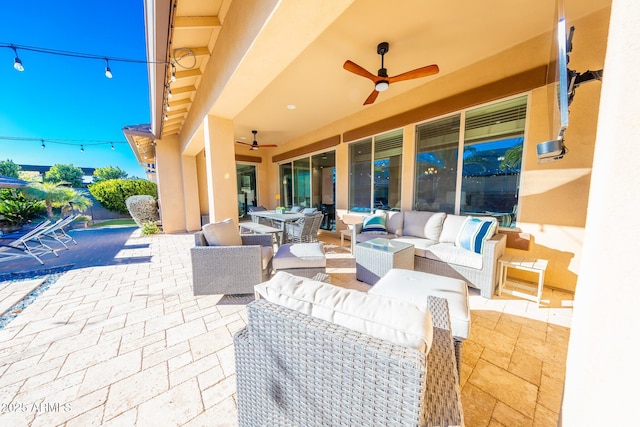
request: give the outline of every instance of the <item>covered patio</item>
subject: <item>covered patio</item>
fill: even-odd
[[[336,232],[341,230],[340,218],[356,208],[373,209],[379,203],[406,211],[428,205],[463,213],[464,203],[487,207],[492,199],[481,192],[466,196],[463,155],[458,157],[456,174],[437,174],[439,184],[449,182],[450,187],[435,199],[417,176],[427,175],[432,185],[439,164],[419,169],[425,146],[419,131],[446,128],[447,120],[467,121],[479,109],[525,96],[526,116],[518,134],[522,141],[519,176],[512,191],[516,194],[511,229],[532,235],[533,242],[525,255],[549,260],[544,286],[576,293],[576,316],[573,320],[562,411],[563,425],[587,425],[634,418],[630,410],[612,411],[602,408],[633,408],[632,400],[621,405],[618,390],[635,385],[640,375],[633,353],[624,348],[625,332],[638,326],[631,316],[640,301],[640,294],[624,285],[635,274],[631,243],[638,232],[633,215],[637,203],[626,191],[638,185],[635,114],[638,86],[630,72],[638,67],[637,30],[638,6],[629,0],[564,0],[567,27],[576,26],[569,68],[580,71],[605,69],[603,81],[580,86],[570,108],[570,123],[564,136],[569,152],[560,162],[537,163],[536,144],[555,138],[550,117],[555,90],[548,77],[552,66],[554,14],[558,1],[492,3],[466,2],[457,8],[436,1],[412,1],[391,5],[386,2],[355,0],[324,2],[271,1],[173,2],[147,2],[148,56],[168,63],[150,68],[152,124],[156,174],[166,232],[196,231],[201,227],[203,216],[212,221],[238,217],[238,200],[244,183],[233,179],[240,164],[252,166],[257,176],[254,192],[256,203],[272,209],[281,204],[298,167],[312,169],[314,159],[334,159]],[[362,105],[372,89],[372,82],[342,68],[350,60],[374,74],[381,63],[375,47],[382,41],[391,43],[384,64],[392,75],[437,63],[439,74],[393,84],[371,104]],[[382,201],[375,197],[376,171],[371,165],[369,182],[352,179],[355,171],[367,176],[364,154],[375,153],[376,143],[399,141],[400,152],[379,153],[395,186]],[[235,141],[251,141],[251,130],[258,130],[258,142],[278,147],[253,150]],[[451,131],[459,153],[466,149],[467,136]],[[623,225],[619,233],[610,233],[610,221]],[[365,194],[364,202],[355,196]]]

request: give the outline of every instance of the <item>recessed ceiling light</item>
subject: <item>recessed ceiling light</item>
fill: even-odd
[[[292,104],[288,104],[290,105],[287,105],[287,109],[292,110],[296,109],[297,108],[296,105]]]

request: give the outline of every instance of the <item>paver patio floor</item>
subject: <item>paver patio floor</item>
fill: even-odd
[[[243,304],[225,304],[220,296],[192,296],[189,248],[194,245],[192,234],[141,237],[137,231],[131,235],[123,249],[113,257],[122,261],[115,264],[75,269],[66,272],[29,306],[0,331],[0,425],[5,426],[199,426],[236,426],[235,381],[232,335],[245,326],[246,314]],[[466,425],[556,425],[560,396],[558,386],[562,384],[571,309],[563,306],[569,295],[545,289],[550,308],[533,309],[530,302],[505,299],[486,300],[476,295],[472,296],[472,336],[464,345],[462,383]],[[364,289],[368,286],[355,281],[355,263],[348,250],[339,248],[339,239],[328,245],[328,269],[334,284]],[[126,263],[128,256],[138,258],[138,262]]]

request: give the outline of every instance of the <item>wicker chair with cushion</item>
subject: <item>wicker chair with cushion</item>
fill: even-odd
[[[268,288],[270,284],[257,285],[256,292],[262,298],[248,305],[248,325],[234,336],[239,426],[436,426],[464,425],[457,370],[446,299],[429,297],[427,310],[416,311],[418,306],[399,300],[336,287],[304,278],[278,273],[269,282],[284,279],[279,292]],[[303,282],[300,286],[291,281]]]
[[[194,295],[227,294],[254,294],[254,285],[268,280],[271,274],[273,253],[272,236],[268,234],[253,234],[243,235],[239,234],[237,226],[230,218],[222,222],[203,226],[203,230],[194,234],[195,240],[195,246],[191,250]]]

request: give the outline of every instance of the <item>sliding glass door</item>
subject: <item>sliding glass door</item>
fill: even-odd
[[[329,230],[335,230],[335,150],[297,159],[279,165],[280,181],[280,205],[287,208],[294,206],[309,207],[314,207],[325,214],[321,228]]]
[[[249,209],[257,204],[257,169],[255,165],[247,164],[241,164],[237,163],[236,168],[238,195],[238,214],[240,219],[247,217],[247,213]]]

